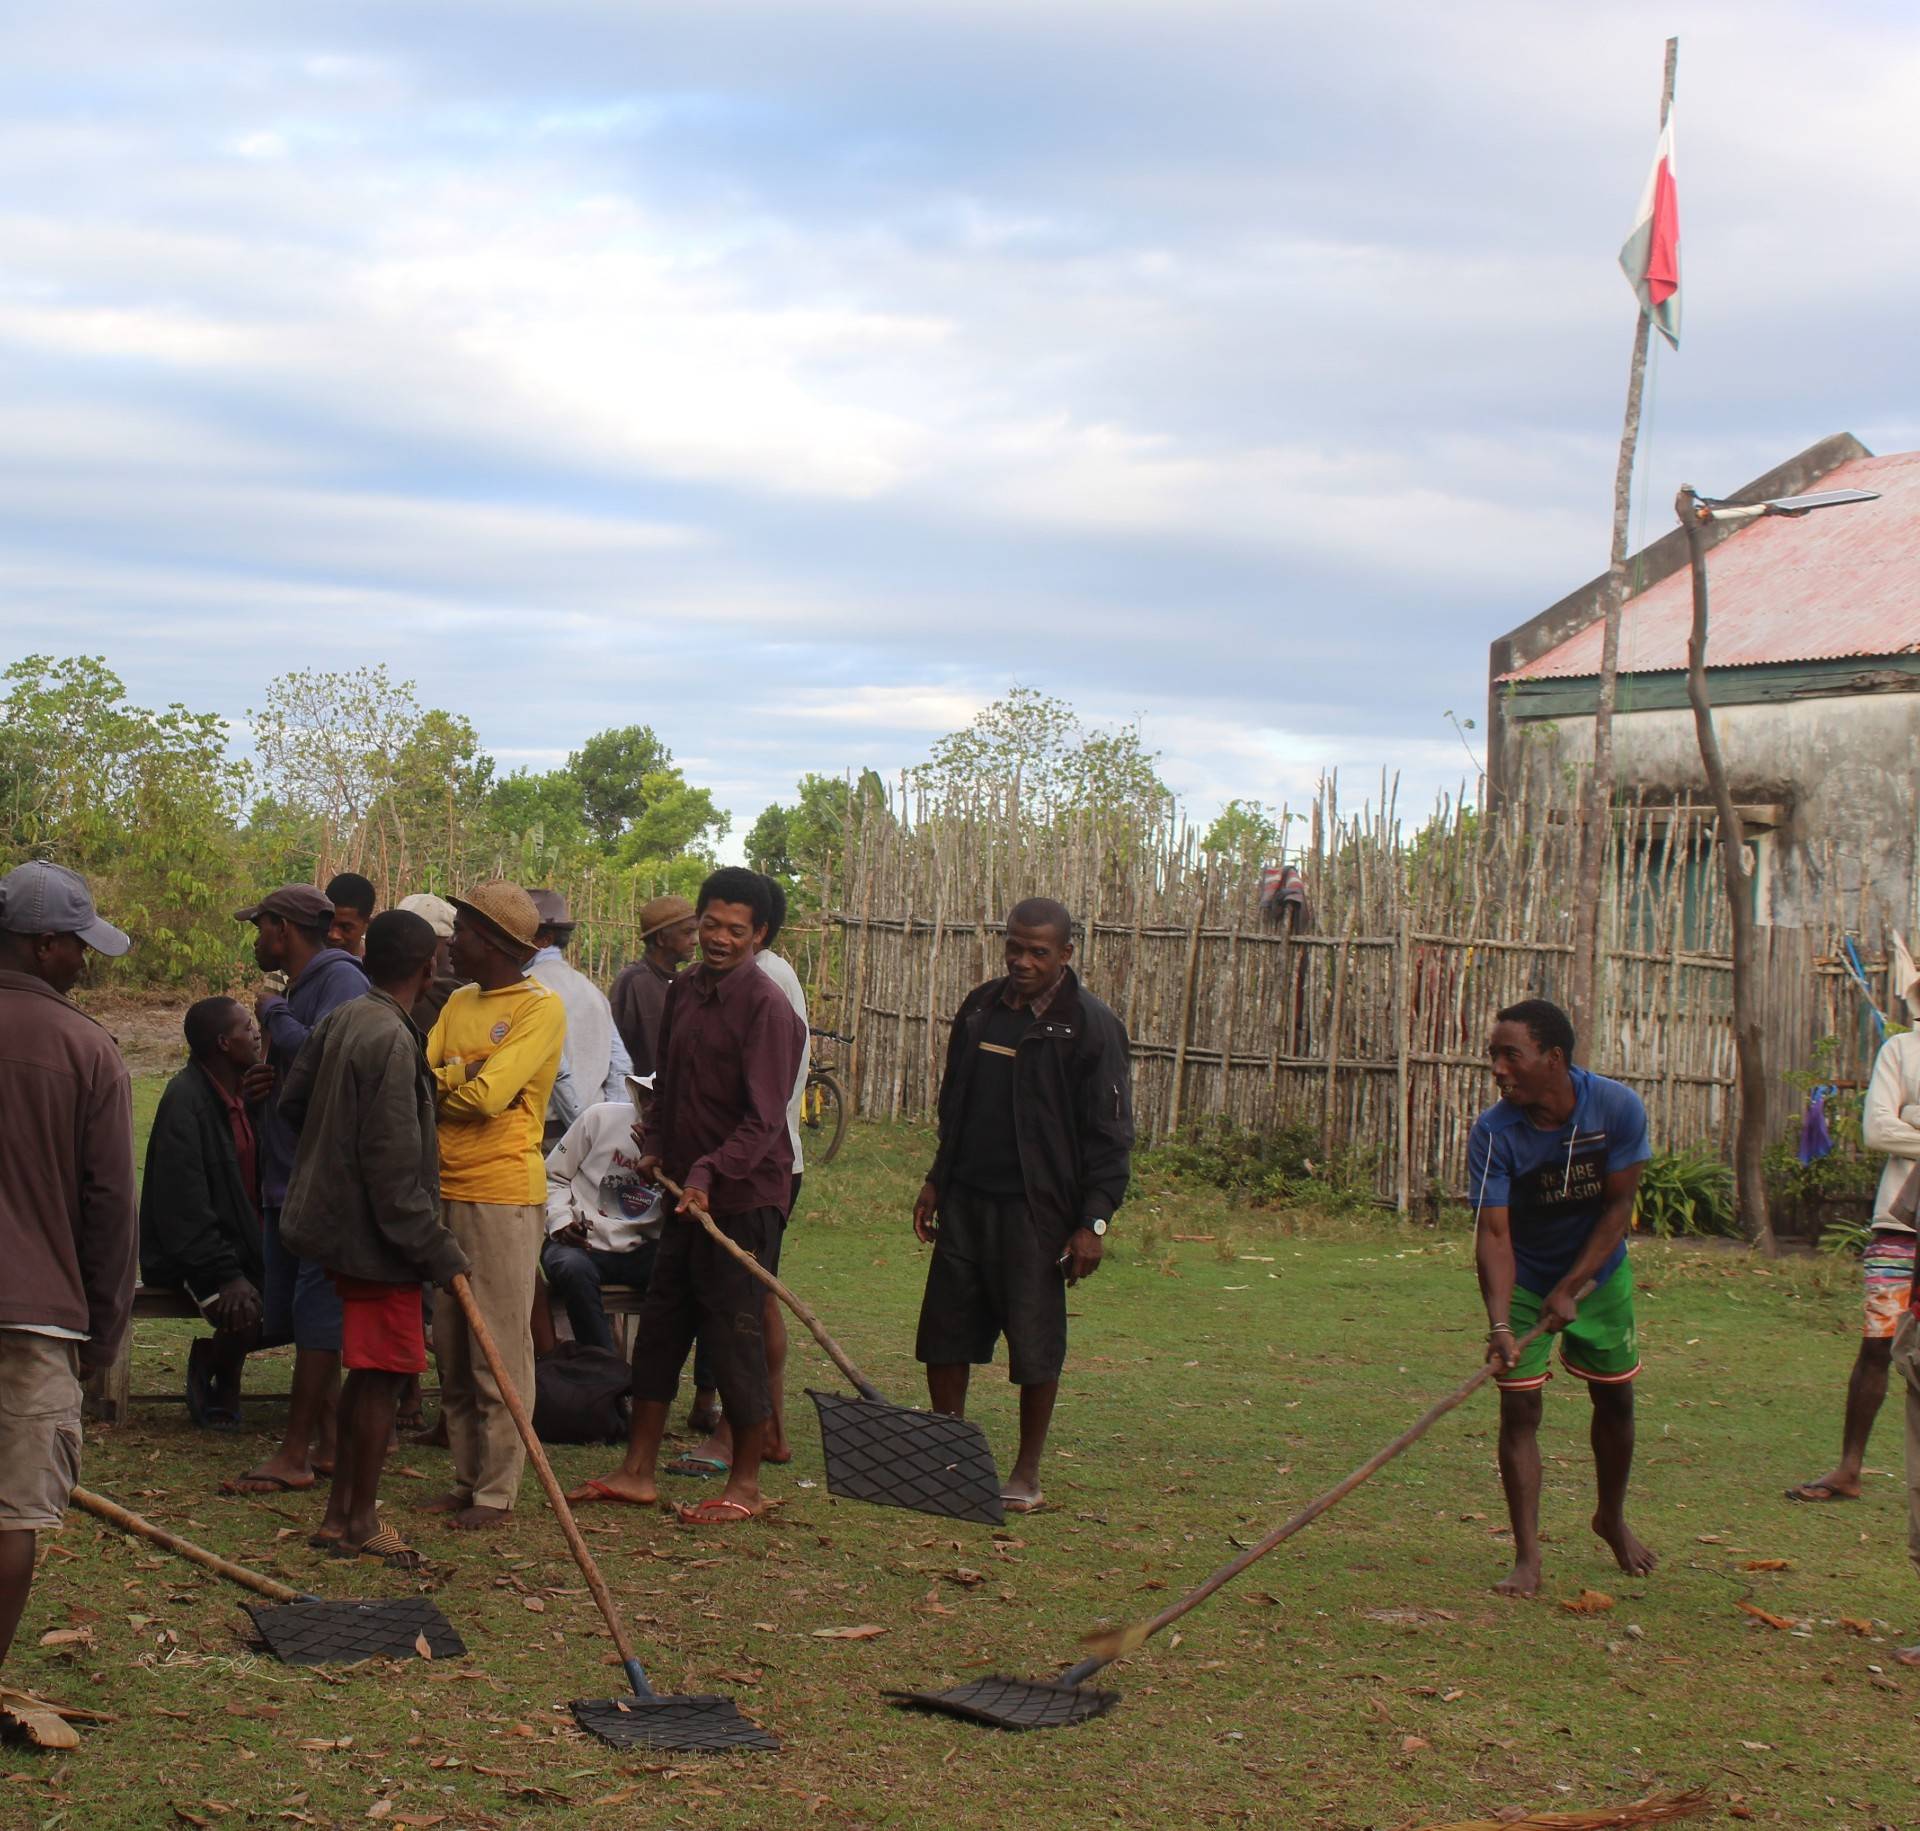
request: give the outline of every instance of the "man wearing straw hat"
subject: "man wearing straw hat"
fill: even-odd
[[[451,994],[427,1042],[427,1062],[437,1081],[441,1194],[447,1226],[469,1262],[472,1292],[500,1349],[506,1373],[523,1395],[533,1391],[534,1357],[529,1321],[545,1218],[546,1173],[541,1148],[544,1119],[565,1043],[565,1013],[559,997],[526,975],[541,921],[525,889],[496,880],[455,899],[452,969],[469,982]],[[480,1529],[504,1521],[515,1504],[524,1467],[524,1448],[489,1367],[475,1349],[462,1310],[450,1293],[441,1292],[433,1324],[453,1470],[452,1488],[429,1507],[460,1529]]]
[[[134,1290],[137,1236],[129,1074],[111,1037],[66,997],[84,970],[89,950],[117,958],[130,947],[129,936],[100,919],[83,878],[62,866],[33,861],[0,878],[0,1109],[0,1253],[8,1273],[0,1283],[0,1660],[5,1659],[32,1586],[38,1532],[58,1529],[80,1470],[82,1376],[113,1362],[128,1324]]]
[[[639,913],[644,950],[642,958],[626,967],[615,980],[610,995],[613,1018],[632,1061],[632,1072],[643,1079],[656,1071],[661,1020],[667,995],[680,969],[693,958],[697,947],[697,920],[692,904],[679,895],[664,895],[650,900]]]

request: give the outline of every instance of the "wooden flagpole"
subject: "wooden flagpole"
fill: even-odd
[[[1582,1056],[1588,1058],[1598,1019],[1598,922],[1600,895],[1611,831],[1611,807],[1615,773],[1612,725],[1617,696],[1620,627],[1626,594],[1631,487],[1642,416],[1642,403],[1651,324],[1650,314],[1642,308],[1636,314],[1626,405],[1616,468],[1610,560],[1604,597],[1603,642],[1595,720],[1593,765],[1582,806],[1579,828],[1570,1001]],[[1663,131],[1673,106],[1678,52],[1677,36],[1666,43],[1660,122]]]

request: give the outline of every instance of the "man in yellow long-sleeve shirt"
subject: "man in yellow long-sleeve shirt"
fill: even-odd
[[[530,1401],[535,1371],[529,1319],[545,1222],[546,1175],[541,1146],[545,1113],[562,1058],[566,1018],[560,998],[526,975],[539,918],[530,896],[516,885],[493,881],[454,901],[455,919],[450,951],[454,972],[469,981],[450,996],[428,1040],[427,1057],[439,1087],[438,1132],[444,1218],[471,1265],[470,1285],[512,1381]],[[517,1499],[526,1455],[494,1378],[474,1345],[457,1300],[444,1291],[437,1298],[434,1325],[453,1472],[452,1489],[429,1507],[460,1529],[479,1529],[504,1521]]]

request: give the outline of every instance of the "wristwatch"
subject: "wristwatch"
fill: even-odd
[[[1109,1222],[1104,1218],[1095,1218],[1085,1223],[1087,1230],[1091,1231],[1096,1237],[1104,1237],[1108,1230]]]

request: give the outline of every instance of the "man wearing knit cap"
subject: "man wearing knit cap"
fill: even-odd
[[[453,971],[448,951],[453,932],[455,913],[453,905],[445,899],[430,893],[415,893],[402,899],[397,907],[426,921],[438,939],[433,978],[410,1014],[415,1025],[425,1034],[429,1034],[453,991],[463,982]]]
[[[528,972],[561,998],[567,1018],[563,1068],[549,1106],[545,1142],[551,1148],[587,1108],[605,1102],[628,1103],[626,1077],[632,1070],[632,1062],[615,1026],[607,995],[564,957],[576,928],[563,894],[548,888],[528,892],[540,917],[536,952]]]
[[[525,889],[496,880],[454,900],[455,918],[449,949],[453,971],[468,982],[451,994],[427,1042],[427,1060],[437,1082],[441,1196],[447,1225],[469,1262],[472,1292],[500,1349],[507,1376],[523,1395],[533,1391],[534,1359],[529,1320],[545,1218],[546,1175],[541,1149],[544,1117],[562,1061],[566,1017],[559,997],[525,973],[535,951],[539,914]],[[437,1299],[434,1328],[453,1471],[452,1489],[429,1507],[463,1530],[482,1528],[504,1521],[517,1500],[525,1453],[494,1377],[473,1343],[458,1302],[445,1291]]]
[[[698,926],[693,905],[682,896],[666,895],[652,899],[641,910],[640,922],[645,951],[642,958],[626,967],[614,982],[610,996],[613,1018],[632,1061],[632,1072],[642,1078],[656,1072],[658,1039],[667,993],[678,972],[695,955]]]

